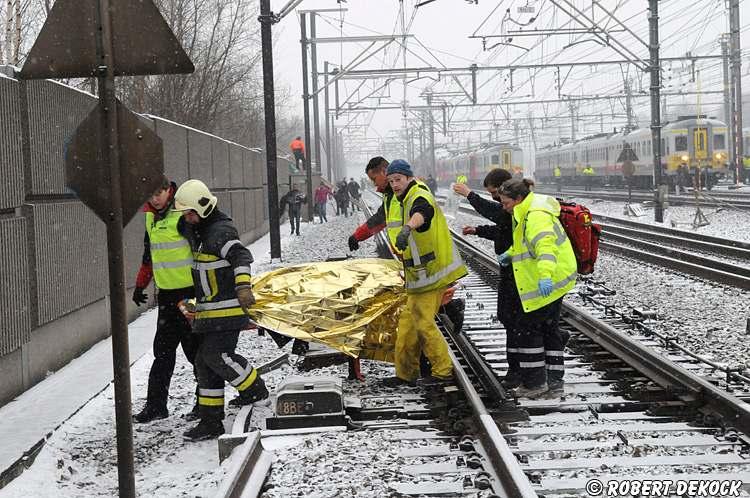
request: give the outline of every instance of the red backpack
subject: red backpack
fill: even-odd
[[[570,241],[576,257],[579,274],[584,275],[592,273],[598,254],[599,240],[602,227],[592,222],[592,217],[588,208],[582,205],[557,199],[561,208],[559,219]]]

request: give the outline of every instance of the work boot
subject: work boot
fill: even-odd
[[[511,376],[507,376],[501,381],[501,385],[506,391],[518,388],[522,385],[522,381],[520,377]]]
[[[309,344],[305,341],[298,339],[294,339],[292,349],[292,353],[296,355],[304,355],[309,349]]]
[[[395,376],[392,377],[388,377],[381,380],[381,385],[385,387],[393,388],[405,386],[413,387],[416,385],[415,381],[408,381]]]
[[[159,419],[163,419],[168,417],[168,412],[166,408],[156,408],[151,405],[146,404],[142,410],[137,414],[133,416],[133,420],[138,423],[147,423]]]
[[[555,395],[560,395],[564,394],[564,380],[560,380],[556,381],[548,381],[548,390],[550,394]]]
[[[215,438],[225,433],[224,425],[221,419],[209,418],[203,418],[197,425],[183,434],[184,439],[191,441],[200,441]]]
[[[249,405],[268,405],[269,392],[262,378],[258,376],[251,386],[242,392],[228,403],[230,407],[237,407]]]
[[[196,402],[191,411],[183,415],[183,418],[187,421],[194,421],[199,419],[200,417],[199,410],[199,406],[197,402]]]
[[[531,387],[522,386],[515,390],[514,393],[516,398],[521,398],[536,399],[542,396],[548,392],[548,385],[545,383],[539,386]]]
[[[431,376],[431,364],[425,355],[422,353],[420,356],[420,377],[425,378]]]
[[[454,332],[460,332],[462,329],[464,318],[465,303],[463,299],[457,298],[459,299],[453,299],[443,306],[445,314],[446,314],[453,324],[453,328]]]
[[[432,387],[451,383],[455,380],[452,375],[448,377],[439,377],[430,375],[430,376],[422,378],[417,381],[417,385],[424,387]]]

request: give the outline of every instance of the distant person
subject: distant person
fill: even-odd
[[[356,209],[361,210],[358,205],[361,197],[360,188],[360,184],[353,179],[355,178],[350,178],[350,181],[347,185],[347,189],[352,205],[352,212]]]
[[[686,192],[686,189],[690,182],[689,171],[687,165],[683,163],[679,165],[675,179],[675,190],[676,196]]]
[[[588,165],[581,171],[584,177],[585,191],[591,191],[592,189],[595,172],[592,166]]]
[[[432,176],[434,175],[430,174],[427,179],[426,182],[427,185],[433,194],[433,195],[437,193],[438,187],[438,185],[436,179]]]
[[[319,187],[315,190],[314,194],[315,206],[315,210],[320,219],[320,223],[327,222],[326,209],[327,202],[329,197],[333,197],[331,190],[325,183],[324,181],[321,181]]]
[[[562,191],[562,176],[560,167],[556,165],[553,170],[554,181],[555,181],[557,187],[557,191],[558,193]]]
[[[249,326],[248,309],[256,302],[252,290],[250,268],[253,258],[250,252],[242,243],[231,219],[217,208],[218,200],[201,181],[192,179],[182,184],[175,194],[175,209],[183,211],[183,218],[195,228],[191,242],[194,260],[192,275],[197,301],[192,331],[203,336],[196,357],[196,368],[198,375],[198,398],[200,418],[199,424],[184,433],[184,439],[198,441],[219,436],[225,432],[223,424],[225,381],[235,387],[240,395],[229,403],[248,405],[268,399],[269,393],[258,371],[251,366],[247,359],[235,352],[240,331]]]
[[[286,207],[288,206],[290,224],[291,226],[291,234],[300,235],[301,206],[307,202],[306,198],[298,189],[296,185],[293,185],[291,190],[284,195],[280,202],[280,211],[279,216],[282,216]]]
[[[300,136],[297,136],[290,144],[290,148],[294,156],[296,162],[296,166],[299,171],[305,171],[305,146]],[[300,168],[300,164],[302,165]]]
[[[748,155],[743,158],[743,167],[742,171],[743,175],[743,182],[746,184],[750,184],[750,155]]]
[[[337,215],[343,214],[345,217],[349,217],[349,195],[347,186],[347,182],[344,180],[342,180],[336,184],[336,190],[334,194],[334,199],[336,203],[337,209]]]

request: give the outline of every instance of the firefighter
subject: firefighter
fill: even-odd
[[[292,152],[295,159],[297,169],[300,171],[305,171],[305,146],[300,136],[297,136],[290,144],[290,148]],[[302,167],[299,167],[301,163]]]
[[[465,197],[477,212],[494,223],[493,225],[467,226],[463,228],[463,235],[474,235],[493,241],[495,253],[498,257],[512,246],[512,221],[511,214],[504,210],[499,201],[499,190],[501,185],[512,177],[506,169],[494,168],[486,176],[484,180],[484,186],[486,190],[493,198],[495,202],[488,200],[474,192],[466,184],[454,184],[454,191],[458,194]],[[500,266],[500,282],[498,286],[497,315],[506,330],[506,356],[508,364],[508,370],[502,382],[503,386],[507,389],[519,388],[521,382],[518,354],[519,350],[518,338],[515,332],[515,324],[519,310],[515,303],[516,293],[513,273],[509,267]]]
[[[571,243],[559,221],[560,205],[554,197],[535,193],[530,190],[528,180],[513,179],[505,182],[500,189],[500,199],[505,210],[513,214],[514,225],[512,247],[497,258],[502,266],[512,265],[516,284],[515,305],[519,311],[516,326],[519,342],[519,365],[523,384],[516,391],[517,397],[537,398],[549,391],[553,394],[564,390],[564,351],[565,339],[559,328],[559,320],[563,296],[575,286],[577,274],[577,264]]]
[[[588,165],[581,171],[584,177],[585,187],[585,191],[591,191],[592,189],[593,181],[595,173],[593,167]]]
[[[177,346],[181,345],[186,358],[193,365],[200,337],[191,333],[191,326],[179,308],[180,301],[195,297],[191,274],[192,252],[188,241],[183,235],[186,226],[180,212],[173,209],[176,185],[165,178],[161,186],[144,205],[145,222],[144,250],[132,300],[139,306],[147,302],[145,291],[153,277],[157,291],[158,314],[156,331],[153,343],[154,358],[149,375],[146,403],[141,411],[133,417],[136,422],[143,423],[168,417],[167,401],[170,382],[175,367]],[[197,406],[185,417],[192,419],[197,417]]]
[[[268,399],[268,391],[258,372],[240,355],[235,353],[239,332],[249,325],[248,310],[255,302],[251,287],[250,265],[253,261],[251,253],[241,242],[231,219],[217,208],[217,199],[201,181],[193,179],[182,184],[175,194],[175,209],[182,210],[186,222],[194,226],[195,232],[191,241],[194,260],[192,274],[197,300],[192,331],[203,336],[196,358],[200,423],[183,434],[186,439],[194,441],[212,438],[224,433],[224,381],[231,383],[240,392],[235,404],[247,405]]]
[[[410,165],[405,160],[395,160],[389,165],[386,173],[391,187],[401,207],[401,227],[395,239],[395,245],[402,255],[406,284],[407,302],[399,319],[395,350],[396,376],[393,380],[393,384],[414,382],[420,374],[419,359],[422,351],[430,362],[433,380],[446,380],[452,377],[452,364],[446,343],[435,323],[435,315],[441,305],[444,293],[458,279],[466,275],[467,270],[452,240],[446,220],[429,189],[421,188],[415,179]]]

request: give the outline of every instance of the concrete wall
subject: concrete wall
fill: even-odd
[[[5,249],[0,255],[0,361],[0,406],[44,378],[48,371],[55,371],[110,334],[106,237],[104,224],[65,187],[64,154],[66,143],[97,103],[92,95],[52,81],[21,82],[5,75],[14,73],[7,67],[0,67],[0,237]],[[203,180],[219,198],[219,208],[233,217],[243,242],[250,243],[268,231],[264,175],[265,163],[259,153],[216,136],[147,114],[141,118],[163,139],[165,174],[179,184],[190,178]],[[128,285],[133,286],[143,251],[144,216],[135,216],[125,229],[125,273]],[[128,301],[130,318],[143,311]]]

